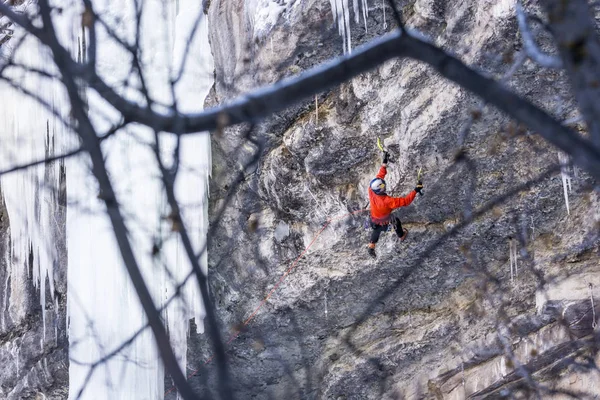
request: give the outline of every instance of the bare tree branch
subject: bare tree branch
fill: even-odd
[[[67,158],[71,157],[80,153],[85,149],[81,147],[74,150],[58,155],[46,157],[42,159],[23,164],[18,165],[8,168],[4,170],[0,170],[0,176],[8,174],[14,172],[30,168],[34,166],[40,165]]]
[[[98,138],[81,100],[78,87],[73,77],[66,73],[68,69],[67,59],[62,58],[64,54],[64,49],[58,42],[51,17],[51,8],[47,0],[40,0],[39,4],[43,22],[45,39],[53,54],[55,63],[63,75],[63,79],[71,104],[74,118],[78,121],[77,130],[82,140],[83,145],[90,155],[92,163],[92,171],[98,182],[101,192],[101,197],[107,208],[107,213],[112,224],[118,245],[125,265],[153,331],[159,352],[167,370],[171,375],[182,397],[187,400],[198,399],[197,395],[190,386],[181,370],[171,347],[168,336],[150,293],[145,283],[138,264],[130,244],[126,226],[123,219],[114,190],[104,163],[104,159]]]
[[[29,32],[35,35],[36,37],[42,33],[41,29],[40,29],[33,25],[33,22],[23,15],[14,11],[7,2],[0,4],[0,14],[3,14],[15,23],[22,27]]]
[[[572,89],[581,111],[586,121],[592,141],[596,147],[600,150],[600,41],[592,11],[587,0],[572,0],[568,1],[556,0],[548,0],[541,2],[548,15],[550,28],[571,81]]]
[[[324,65],[312,69],[298,76],[255,91],[228,104],[198,114],[180,115],[167,115],[153,111],[147,107],[141,107],[121,97],[94,72],[75,64],[58,42],[53,50],[61,57],[65,57],[64,71],[86,78],[90,85],[128,120],[155,127],[158,131],[193,133],[215,129],[220,126],[256,121],[312,95],[338,85],[359,74],[367,71],[390,59],[397,57],[408,57],[428,63],[442,75],[460,85],[534,130],[555,146],[572,155],[574,162],[600,181],[600,149],[562,125],[545,112],[492,79],[485,77],[456,58],[428,42],[406,32],[397,32],[377,39],[354,52]],[[0,5],[0,12],[7,6]],[[46,44],[46,39],[38,36]]]
[[[8,168],[4,170],[0,170],[0,176],[21,170],[28,169],[28,168],[42,164],[46,164],[55,161],[72,157],[84,151],[83,147],[78,148],[62,154],[50,156],[46,156],[45,158],[18,165]],[[128,124],[123,122],[108,130],[108,132],[99,138],[100,142],[108,138]]]
[[[394,33],[375,40],[368,45],[325,65],[314,68],[301,75],[255,91],[223,106],[216,107],[196,115],[181,115],[181,133],[190,133],[216,129],[224,119],[227,125],[259,120],[298,101],[335,86],[394,57],[408,57],[426,62],[447,78],[467,89],[534,130],[555,146],[572,155],[574,162],[600,180],[600,151],[583,138],[562,125],[545,112],[492,79],[485,77],[459,60],[433,45],[412,35],[398,33]],[[97,77],[93,77],[91,84],[113,106],[123,112],[126,117],[134,121],[153,126],[158,126],[167,131],[174,131],[174,118],[146,110],[121,98],[116,92]]]
[[[525,124],[552,144],[573,156],[573,162],[583,168],[598,180],[600,180],[600,151],[588,141],[569,129],[561,125],[547,113],[493,80],[483,76],[464,64],[462,62],[433,45],[412,37],[408,37],[403,44],[406,48],[405,52],[407,56],[427,63],[437,70],[440,74],[480,97],[517,120]]]
[[[207,317],[209,335],[215,350],[215,356],[219,373],[219,380],[220,392],[224,399],[234,399],[231,389],[228,367],[226,360],[225,349],[221,336],[214,306],[209,295],[207,277],[203,272],[198,261],[181,212],[175,193],[175,186],[176,172],[179,161],[179,148],[181,139],[179,136],[177,145],[173,171],[170,171],[165,167],[161,157],[160,136],[157,131],[155,135],[156,144],[154,149],[156,158],[160,171],[168,202],[171,209],[170,218],[173,220],[181,239],[192,269],[197,279]]]
[[[516,4],[516,9],[517,19],[525,50],[530,58],[541,66],[547,68],[561,69],[564,66],[560,57],[546,54],[542,52],[536,44],[534,36],[527,23],[527,17],[519,0]]]
[[[89,29],[91,40],[87,61],[76,62],[58,42],[53,31],[48,0],[40,0],[43,28],[33,32],[52,52],[73,107],[73,115],[77,123],[76,129],[83,142],[82,148],[71,151],[75,154],[84,149],[90,154],[94,174],[101,188],[101,197],[105,204],[127,269],[147,315],[165,365],[185,399],[195,397],[175,359],[160,316],[143,281],[127,235],[124,210],[120,208],[106,169],[100,143],[82,100],[82,87],[87,84],[98,92],[128,121],[142,123],[156,132],[156,155],[170,207],[193,271],[180,284],[179,288],[194,274],[197,278],[207,312],[209,334],[219,366],[219,387],[222,397],[232,398],[233,394],[227,370],[224,347],[206,283],[180,210],[186,206],[175,197],[174,185],[179,169],[179,154],[183,135],[240,123],[257,121],[302,99],[331,88],[392,58],[412,58],[429,64],[440,74],[481,97],[480,105],[491,104],[525,124],[562,150],[570,154],[575,162],[599,180],[600,174],[600,147],[563,126],[544,111],[506,88],[503,80],[494,80],[462,63],[459,59],[429,42],[417,33],[409,33],[404,28],[394,1],[389,1],[400,29],[394,34],[378,39],[352,54],[308,71],[301,75],[241,97],[229,104],[197,114],[183,114],[179,112],[174,87],[184,69],[187,58],[183,60],[177,75],[170,71],[173,104],[155,110],[146,85],[140,51],[140,23],[141,7],[136,0],[137,26],[135,45],[129,45],[114,35],[118,43],[133,55],[130,78],[137,74],[147,103],[140,105],[118,94],[116,86],[109,86],[95,70],[95,23],[103,25],[112,36],[108,25],[92,11],[92,0],[84,0],[86,16],[92,19],[81,23]],[[517,192],[533,185],[556,172],[555,166],[540,176],[493,199],[474,211],[471,194],[465,200],[462,221],[445,234],[437,237],[425,251],[412,260],[412,264],[378,299],[385,299],[404,282],[431,251],[497,205],[506,201]],[[503,309],[510,305],[501,297],[502,282],[490,273],[486,278],[486,284],[493,281],[495,285],[492,300],[497,299],[503,324],[497,325],[505,331],[505,353],[512,359],[508,313]],[[160,137],[165,131],[177,134],[177,144],[173,154],[174,164],[166,168],[160,157]],[[527,52],[534,59],[540,54],[522,8],[518,3],[517,14]],[[474,191],[480,172],[475,163],[463,153],[459,153],[455,165],[464,164],[469,173],[468,190]],[[547,389],[537,383],[527,365],[513,362],[517,366],[516,375],[521,377],[536,391],[546,393]],[[217,215],[218,219],[246,176],[242,168],[229,189]],[[87,378],[91,377],[94,369],[129,345],[145,327],[115,350],[93,363]],[[470,127],[482,115],[473,113],[459,135],[459,145],[464,145]],[[364,313],[352,329],[376,311],[376,300]],[[64,157],[68,153],[12,168],[19,169]],[[525,58],[524,51],[506,74],[510,77],[518,68]],[[187,51],[200,20],[200,13],[186,47]],[[260,144],[252,162],[257,161],[263,151]],[[210,234],[199,254],[204,252],[211,239]],[[544,278],[541,273],[535,277],[542,283]],[[533,263],[527,266],[536,273]],[[178,289],[172,299],[179,295]]]

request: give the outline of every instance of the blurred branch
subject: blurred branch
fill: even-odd
[[[23,164],[18,165],[8,168],[4,170],[0,170],[0,176],[21,170],[27,169],[34,166],[72,157],[84,151],[83,146],[78,148],[62,154],[50,156],[38,160]],[[127,125],[127,123],[123,122],[112,128],[105,134],[98,138],[100,142],[106,139],[114,134],[123,127]]]
[[[142,275],[129,240],[128,233],[105,163],[99,140],[85,108],[84,103],[80,97],[79,87],[72,76],[66,73],[69,69],[71,58],[63,58],[66,50],[58,43],[51,15],[51,8],[47,0],[39,0],[40,10],[44,27],[44,39],[52,52],[56,64],[63,76],[63,80],[72,108],[73,117],[78,121],[77,130],[84,147],[89,154],[92,162],[92,172],[98,182],[101,192],[100,196],[105,204],[125,266],[153,331],[159,352],[166,368],[172,377],[182,397],[187,400],[198,399],[197,395],[190,386],[179,366],[170,344],[167,333]]]
[[[585,119],[593,144],[600,150],[600,38],[597,32],[595,19],[587,0],[572,0],[567,2],[560,0],[545,0],[542,4],[547,13],[551,32],[555,40],[560,54],[571,82],[572,90],[577,101],[581,112]]]
[[[221,336],[214,306],[209,295],[207,278],[201,268],[186,227],[175,193],[175,184],[176,174],[168,170],[163,163],[161,156],[160,136],[158,132],[155,133],[155,145],[154,150],[157,163],[159,167],[168,202],[171,209],[170,217],[177,229],[194,274],[196,276],[208,322],[207,325],[210,339],[215,350],[215,356],[219,373],[219,382],[220,392],[224,399],[233,399],[228,369],[228,365],[226,361],[225,348]],[[174,163],[179,163],[179,158],[176,154]],[[178,138],[177,148],[178,150],[181,138]],[[177,170],[176,166],[173,171]]]
[[[557,56],[549,55],[542,52],[537,45],[535,41],[534,36],[527,23],[527,17],[519,0],[516,4],[517,19],[523,42],[524,47],[527,54],[530,58],[541,66],[546,68],[561,69],[563,66],[562,60]]]
[[[159,113],[128,101],[118,94],[93,71],[76,64],[58,43],[51,43],[42,35],[38,36],[43,42],[52,47],[57,57],[63,57],[61,73],[82,76],[103,97],[127,119],[152,127],[158,131],[193,133],[241,123],[257,121],[308,97],[338,85],[359,74],[367,71],[392,58],[407,57],[422,61],[430,65],[443,76],[465,88],[540,134],[549,142],[572,156],[574,162],[600,181],[600,145],[596,148],[587,140],[562,125],[547,113],[492,79],[486,77],[436,46],[422,39],[418,33],[410,34],[400,31],[374,40],[351,54],[314,68],[296,77],[290,78],[240,97],[227,105],[217,107],[198,114],[176,115]],[[5,6],[0,5],[0,13]]]
[[[486,77],[437,47],[415,36],[399,33],[384,36],[357,50],[350,55],[346,55],[324,65],[312,69],[296,77],[284,80],[266,88],[262,88],[239,98],[226,105],[220,106],[195,115],[181,115],[181,134],[217,129],[221,124],[227,126],[250,121],[256,121],[314,94],[338,85],[355,76],[371,69],[385,61],[395,57],[407,57],[426,62],[444,76],[477,95],[540,134],[548,141],[562,150],[572,155],[574,162],[600,180],[600,151],[579,135],[562,125],[547,113],[492,79]],[[125,100],[95,76],[91,83],[106,100],[132,120],[168,131],[173,131],[174,117],[151,112]]]

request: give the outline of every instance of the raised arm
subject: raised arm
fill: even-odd
[[[386,164],[382,164],[378,173],[376,177],[376,178],[383,179],[384,179],[387,173]]]
[[[383,162],[377,175],[376,178],[383,179],[384,179],[387,173],[387,169],[386,169],[389,156],[387,152],[384,152],[384,155]]]
[[[414,190],[406,196],[404,197],[397,197],[399,198],[387,196],[386,201],[388,207],[393,208],[393,209],[410,205],[414,199],[418,191]]]

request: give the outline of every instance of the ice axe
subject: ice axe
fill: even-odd
[[[387,152],[383,146],[383,145],[379,137],[377,139],[377,145],[378,147],[385,156],[387,153],[389,158],[389,153]],[[391,161],[388,157],[388,162],[391,162],[392,160]],[[383,158],[386,159],[386,157]]]
[[[377,145],[380,150],[385,153],[385,149],[384,149],[380,139],[378,136],[377,141]]]

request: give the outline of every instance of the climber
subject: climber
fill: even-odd
[[[389,160],[388,152],[384,150],[384,156],[382,165],[375,179],[370,182],[369,192],[370,210],[370,223],[372,230],[370,242],[368,246],[368,254],[374,258],[376,257],[375,248],[381,233],[389,228],[390,223],[394,226],[399,241],[404,241],[409,231],[401,226],[401,222],[398,216],[392,214],[392,210],[411,204],[417,193],[421,193],[423,187],[422,183],[419,179],[416,186],[411,193],[404,197],[397,198],[386,195],[386,184],[384,179],[387,173],[387,164]]]

